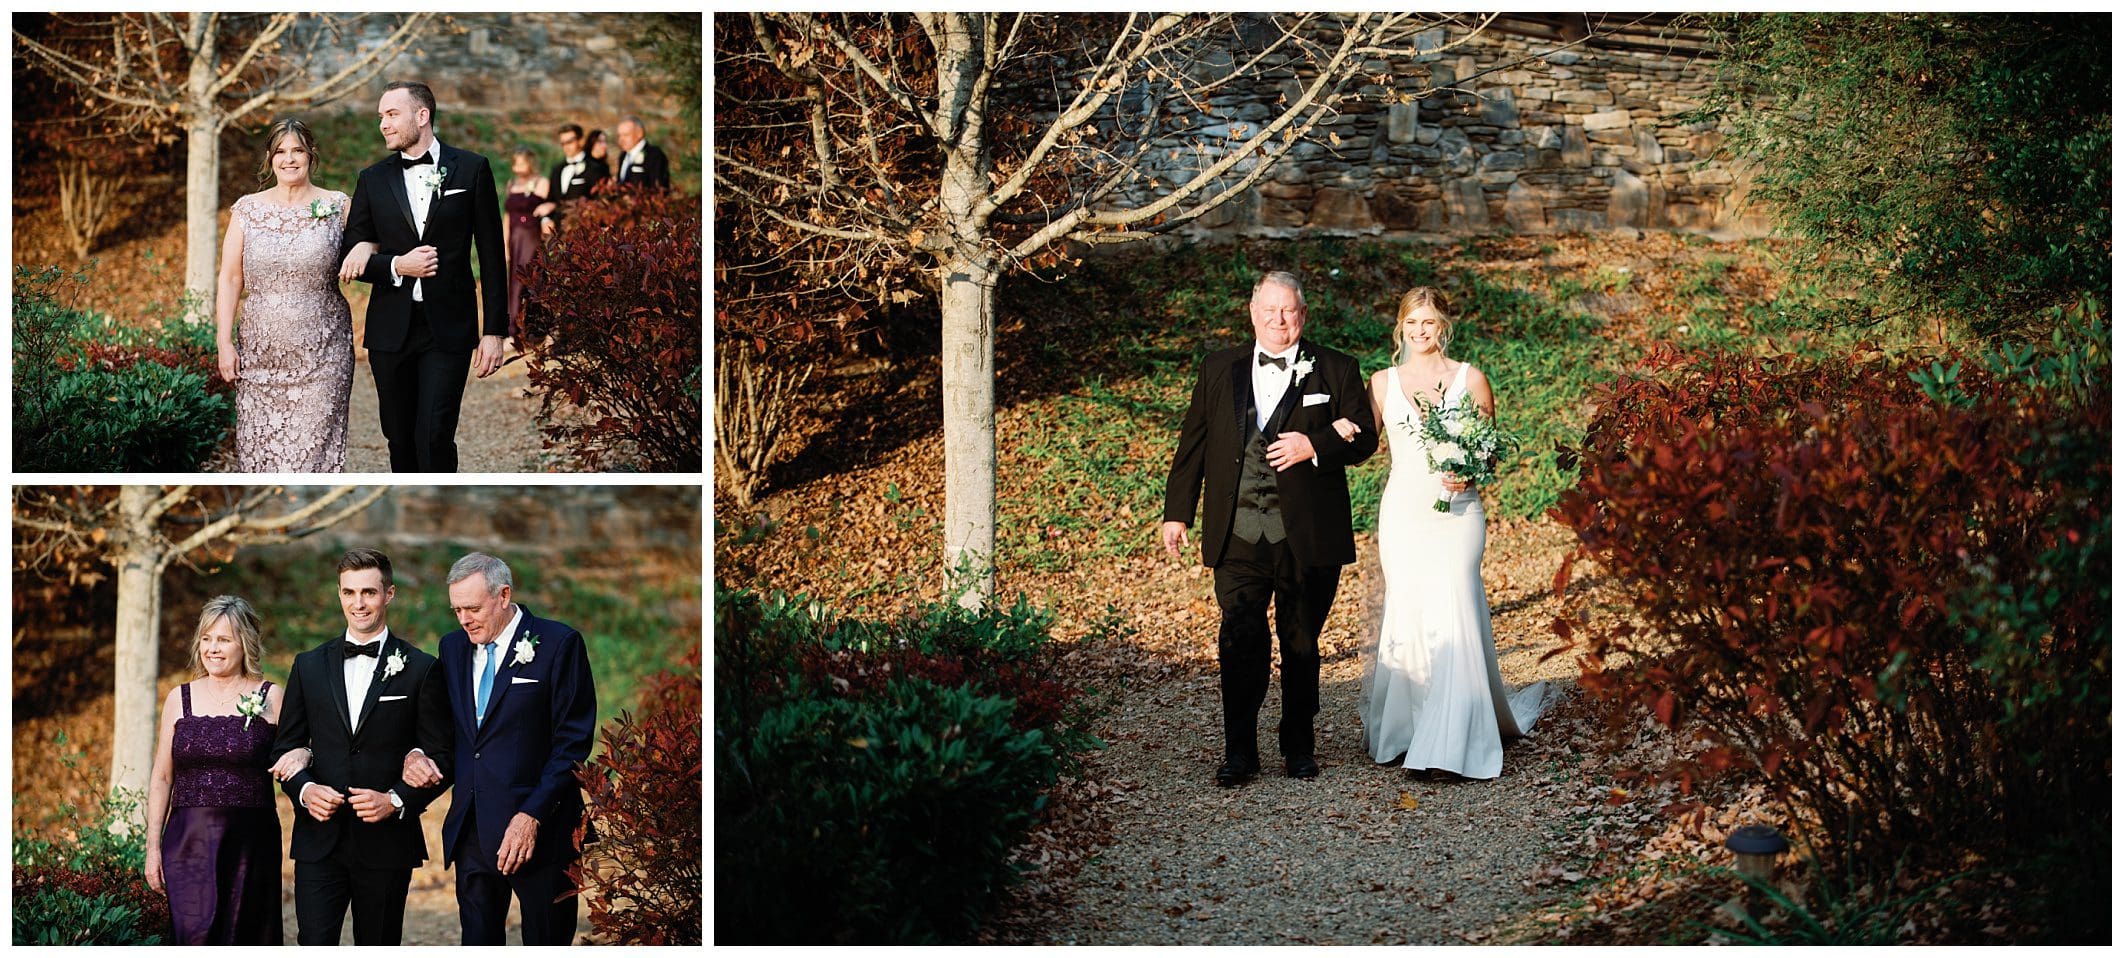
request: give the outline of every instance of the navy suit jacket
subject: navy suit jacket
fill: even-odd
[[[519,811],[540,821],[538,836],[529,867],[573,860],[573,833],[585,806],[576,772],[588,759],[595,733],[595,691],[584,639],[572,626],[536,617],[526,606],[504,663],[497,667],[485,722],[477,722],[473,686],[476,676],[474,648],[463,629],[444,635],[437,650],[454,717],[453,796],[443,829],[444,863],[454,862],[460,838],[469,821],[482,848],[491,853],[499,848],[508,824]],[[519,650],[526,635],[537,639],[531,662],[519,664]]]

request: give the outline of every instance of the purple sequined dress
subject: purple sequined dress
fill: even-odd
[[[276,727],[262,718],[231,715],[192,716],[189,683],[181,687],[184,715],[176,722],[172,746],[173,771],[171,809],[162,838],[163,868],[174,928],[173,943],[193,945],[280,945],[283,940],[281,906],[281,839],[268,758]]]

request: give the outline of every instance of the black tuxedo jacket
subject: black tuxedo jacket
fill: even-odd
[[[585,808],[577,771],[589,757],[596,729],[596,693],[583,637],[570,625],[537,617],[525,607],[505,660],[495,671],[485,722],[475,722],[475,661],[472,643],[461,628],[442,637],[438,650],[454,720],[455,792],[443,826],[444,862],[453,862],[463,829],[471,827],[488,853],[498,850],[509,822],[519,812],[528,813],[540,823],[528,867],[563,866],[574,859],[573,834]],[[525,636],[536,638],[530,662],[520,662],[519,648]]]
[[[1344,565],[1355,561],[1346,470],[1366,460],[1379,446],[1368,396],[1355,358],[1301,339],[1299,355],[1314,359],[1314,368],[1289,390],[1270,417],[1266,437],[1271,444],[1279,432],[1303,432],[1313,444],[1319,463],[1301,462],[1276,474],[1282,519],[1294,557],[1303,565]],[[1242,459],[1252,424],[1246,420],[1255,345],[1250,343],[1211,354],[1200,368],[1167,480],[1163,520],[1192,524],[1199,501],[1202,513],[1200,540],[1203,564],[1215,568],[1224,556],[1236,506]],[[1344,441],[1330,424],[1343,417],[1363,428],[1352,440]],[[1308,406],[1306,396],[1325,396]]]
[[[597,184],[609,178],[611,174],[605,162],[592,157],[586,157],[583,171],[564,191],[561,187],[562,179],[566,164],[565,160],[554,165],[548,178],[553,195],[547,198],[559,204],[558,214],[565,215],[574,203],[588,197]]]
[[[348,703],[343,673],[342,637],[297,656],[285,689],[280,722],[272,753],[273,762],[294,748],[308,746],[313,754],[309,767],[282,784],[296,807],[289,856],[298,861],[322,861],[343,844],[355,861],[369,867],[418,867],[427,855],[418,815],[443,792],[443,786],[416,788],[402,781],[404,755],[418,746],[447,773],[451,759],[450,711],[437,659],[393,634],[385,638],[365,702]],[[329,820],[319,823],[300,803],[303,786],[313,782],[347,793],[353,787],[396,792],[404,802],[404,814],[375,823],[361,822],[350,804],[341,806]],[[406,667],[388,678],[383,675],[393,654],[403,654]],[[354,732],[351,714],[361,715],[359,730]]]
[[[620,161],[625,170],[619,177],[619,184],[645,186],[655,189],[667,189],[671,186],[668,161],[663,151],[653,144],[643,145],[643,162],[636,166],[626,166],[624,158]]]
[[[394,286],[390,258],[426,244],[436,247],[439,274],[421,281],[427,318],[436,350],[470,352],[482,334],[505,336],[508,332],[506,288],[507,270],[499,204],[489,161],[479,154],[441,144],[438,160],[447,175],[431,205],[425,233],[414,221],[407,188],[395,153],[359,174],[343,237],[342,256],[362,241],[377,241],[380,250],[371,256],[361,278],[373,286],[367,313],[365,347],[390,352],[403,346],[410,325],[414,279],[409,276]],[[477,242],[480,280],[475,290],[471,257]]]

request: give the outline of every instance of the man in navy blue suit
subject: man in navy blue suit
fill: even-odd
[[[463,945],[502,945],[510,895],[518,899],[526,945],[572,944],[578,909],[576,890],[566,874],[581,856],[572,836],[585,811],[576,771],[589,758],[595,729],[595,691],[583,636],[569,625],[536,617],[513,601],[510,569],[491,555],[474,552],[455,562],[447,577],[451,606],[462,628],[441,638],[438,654],[455,721],[451,804],[442,829],[445,864],[455,863]],[[406,756],[404,774],[409,783],[445,780],[443,774],[417,749]]]

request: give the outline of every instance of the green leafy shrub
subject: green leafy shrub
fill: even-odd
[[[123,794],[105,800],[94,820],[82,822],[62,843],[16,835],[13,867],[15,944],[160,944],[170,931],[170,915],[166,897],[149,889],[144,877],[145,847],[137,797]],[[78,810],[68,807],[58,812],[78,818]]]
[[[1556,625],[1585,655],[1582,682],[1597,694],[1644,704],[1662,724],[1703,723],[1720,747],[1666,772],[1685,781],[1729,767],[1755,771],[1792,802],[1849,867],[1881,874],[1906,851],[2083,849],[2072,878],[2106,870],[2110,740],[2110,417],[2107,327],[2095,302],[2066,317],[2046,355],[2024,346],[1952,356],[1932,364],[1852,356],[1826,362],[1657,353],[1637,375],[1606,387],[1581,452],[1581,479],[1551,514],[1574,530],[1580,545],[1556,578],[1561,588],[1574,561],[1592,561],[1616,578],[1629,609],[1621,618],[1561,616]],[[2089,839],[2099,839],[2099,863],[2085,858]]]
[[[124,327],[62,305],[52,291],[65,277],[55,268],[36,273],[17,268],[13,325],[16,342],[15,384],[15,467],[26,472],[195,472],[233,427],[234,406],[228,385],[215,376],[211,329],[172,321],[151,331]]]
[[[1041,731],[1015,728],[1011,700],[917,678],[895,678],[868,697],[802,698],[765,712],[752,738],[739,747],[751,777],[743,794],[718,797],[718,939],[734,943],[915,943],[965,941],[1013,874],[1008,854],[1036,820],[1056,771],[1053,748]]]
[[[1074,753],[1097,746],[1078,687],[1068,681],[1048,637],[1053,616],[1021,599],[1011,607],[972,612],[946,603],[881,623],[839,616],[816,601],[716,587],[717,890],[720,940],[750,942],[919,942],[967,940],[1012,873],[1008,858],[1045,805],[1042,791],[1074,763]]]

